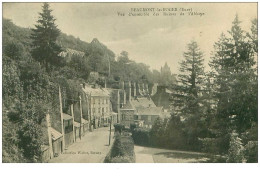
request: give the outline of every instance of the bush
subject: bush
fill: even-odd
[[[117,135],[113,145],[109,153],[106,157],[104,162],[107,163],[134,163],[135,161],[134,147],[134,143],[132,137],[128,136],[125,136]]]
[[[141,128],[135,128],[132,132],[132,136],[135,144],[147,146],[150,145],[150,131],[149,129]]]
[[[114,124],[115,134],[117,131],[120,135],[125,128],[125,126],[121,124],[117,123],[118,124]]]
[[[245,156],[247,160],[248,163],[257,163],[258,161],[258,142],[256,141],[249,141],[247,145],[245,147]]]
[[[230,146],[228,152],[228,157],[227,162],[230,163],[238,163],[243,162],[244,158],[244,148],[242,142],[243,141],[239,138],[238,133],[237,134],[234,130],[231,134]]]
[[[130,129],[132,133],[136,127],[137,129],[137,125],[135,123],[131,123],[130,125]]]

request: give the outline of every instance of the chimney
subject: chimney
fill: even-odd
[[[123,96],[124,100],[123,98],[123,104],[126,104],[126,92],[127,91],[123,90]]]
[[[148,84],[148,83],[145,84],[145,88],[147,95],[149,95],[149,91]]]
[[[144,83],[141,83],[141,89],[142,95],[145,95],[144,87]]]
[[[131,81],[129,81],[128,84],[128,90],[129,88],[128,96],[128,100],[131,101]]]
[[[133,97],[136,97],[136,82],[134,82],[133,85]]]
[[[120,116],[121,118],[120,111],[120,93],[118,89],[117,94],[117,109],[118,113],[117,111],[118,114],[117,123],[120,123]]]
[[[138,82],[136,85],[136,96],[139,96],[140,94],[140,89],[139,91],[140,87],[140,84]]]
[[[120,84],[120,89],[124,90],[124,81],[121,81]]]

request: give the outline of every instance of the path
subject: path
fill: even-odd
[[[170,150],[157,148],[144,147],[142,146],[137,146],[135,145],[136,164],[137,163],[184,163],[192,163],[205,162],[209,159],[202,153],[185,151]]]
[[[69,146],[67,150],[65,150],[65,152],[59,156],[54,158],[49,161],[51,163],[101,163],[105,160],[104,159],[111,147],[113,142],[113,134],[112,132],[111,139],[111,144],[109,147],[108,145],[109,133],[109,129],[108,127],[104,127],[102,128],[96,129],[92,132],[87,132],[85,136],[83,136],[81,140],[77,139],[77,142],[76,142]]]

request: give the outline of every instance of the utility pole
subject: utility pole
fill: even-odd
[[[74,121],[74,108],[73,110],[74,106],[75,105],[71,104],[71,112],[73,123],[73,142],[76,142],[75,132]]]
[[[109,139],[109,144],[110,146],[111,138],[111,128],[112,120],[110,120],[110,126]]]
[[[88,97],[89,99],[89,114],[90,116],[89,117],[90,129],[92,132],[92,106],[91,95],[91,91]]]
[[[65,148],[65,136],[64,129],[63,116],[62,103],[62,99],[60,85],[59,88],[59,94],[60,108],[60,115],[61,121],[62,135],[63,139],[62,137],[63,140],[62,145],[62,152],[64,152]]]
[[[46,117],[47,127],[48,135],[49,147],[50,159],[54,158],[53,157],[53,152],[52,141],[51,132],[51,128],[50,117],[49,112],[47,112]]]
[[[81,96],[79,96],[79,100],[80,114],[80,140],[82,135],[82,129],[81,131],[82,125],[82,113],[81,100]]]

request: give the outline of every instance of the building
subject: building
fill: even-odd
[[[62,153],[63,141],[62,137],[63,137],[61,133],[54,129],[55,128],[50,127],[51,133],[53,153],[54,157],[56,157],[60,155]]]
[[[156,106],[162,106],[164,110],[169,110],[170,108],[171,103],[170,98],[171,100],[172,94],[173,92],[165,86],[157,86],[155,94],[151,97]]]
[[[109,121],[113,119],[114,115],[113,111],[112,110],[112,105],[110,99],[110,93],[108,89],[99,87],[96,85],[92,86],[84,84],[82,87],[83,91],[85,94],[88,101],[88,109],[89,119],[91,119],[91,123],[95,129],[96,128],[102,126],[106,126],[109,122]]]
[[[157,107],[154,103],[151,98],[147,97],[134,97],[136,98],[131,98],[131,100],[126,103],[120,110],[121,118],[121,123],[125,125],[126,127],[130,127],[130,124],[139,124],[140,126],[149,127],[151,128],[154,123],[154,121],[161,117],[162,113],[162,107]]]
[[[65,147],[67,147],[73,143],[74,142],[73,127],[73,117],[67,114],[63,113],[63,117],[64,129],[65,143]]]

